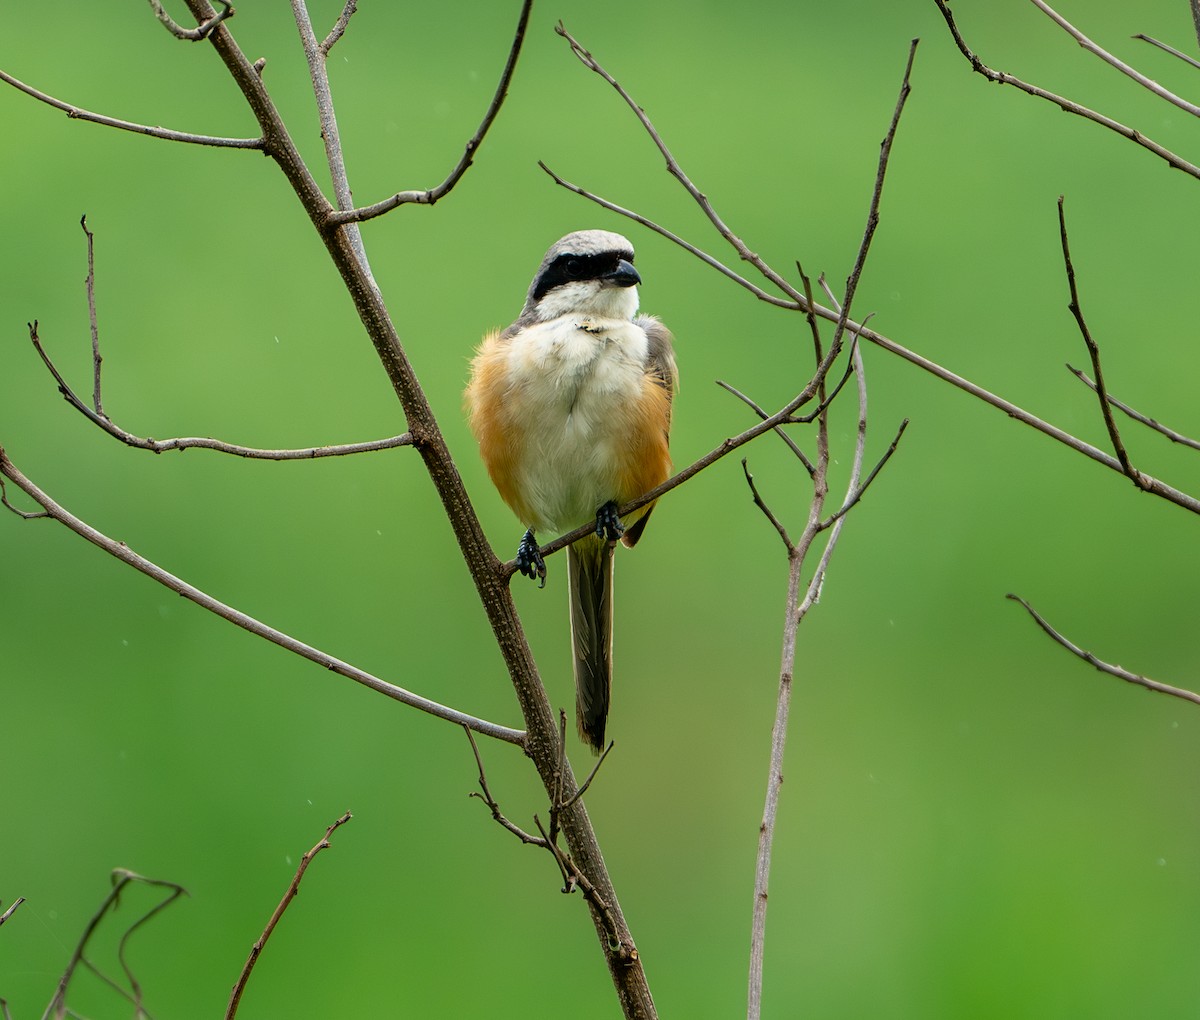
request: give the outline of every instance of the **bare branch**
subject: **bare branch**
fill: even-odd
[[[99,416],[104,417],[101,389],[101,370],[102,358],[100,354],[94,283],[94,234],[88,229],[85,215],[81,218],[80,225],[87,239],[87,274],[85,280],[93,356],[93,408]]]
[[[1091,653],[1078,646],[1055,629],[1024,599],[1010,592],[1005,597],[1022,605],[1043,631],[1055,641],[1076,656],[1101,671],[1117,678],[1155,692],[1166,694],[1195,703],[1200,705],[1200,694],[1184,689],[1161,683],[1131,672],[1121,667],[1104,662]]]
[[[468,727],[482,734],[524,747],[525,733],[459,712],[392,684],[292,637],[218,600],[138,554],[124,543],[113,540],[70,513],[23,475],[0,447],[0,474],[8,478],[47,511],[47,515],[118,559],[192,602],[251,633],[390,698],[444,720]]]
[[[38,321],[28,324],[33,346],[56,381],[59,391],[70,405],[103,430],[126,445],[158,454],[172,450],[205,449],[245,458],[279,461],[316,459],[378,451],[412,445],[412,434],[408,433],[372,441],[295,449],[264,449],[244,446],[208,437],[178,437],[160,440],[136,435],[119,426],[104,413],[92,410],[72,389],[43,348],[38,333]],[[94,357],[96,385],[95,402],[100,405],[99,371],[100,358],[96,345]]]
[[[148,0],[157,18],[176,38],[186,41],[202,41],[223,21],[234,16],[236,12],[232,6],[225,0],[215,0],[224,9],[192,30],[184,28],[174,21],[167,13],[158,0]]]
[[[801,462],[810,476],[814,473],[815,469],[808,457],[791,436],[780,426],[776,426],[774,432],[788,447]],[[759,417],[761,421],[771,417],[769,413],[750,397],[722,380],[717,380],[716,384],[749,406]]]
[[[1076,40],[1080,46],[1097,56],[1106,63],[1118,70],[1161,99],[1195,116],[1200,116],[1200,108],[1158,84],[1098,45],[1042,0],[1031,0],[1031,2]]]
[[[113,888],[88,923],[59,981],[54,995],[44,1012],[42,1020],[51,1016],[60,1017],[67,1015],[66,996],[76,971],[81,966],[88,970],[128,1002],[136,1006],[137,1016],[147,1016],[142,1006],[140,989],[125,959],[125,948],[132,933],[186,893],[183,887],[173,882],[147,878],[125,869],[115,869],[112,873]],[[165,897],[126,927],[119,943],[118,957],[130,986],[128,991],[99,970],[86,956],[88,944],[109,912],[115,910],[125,889],[132,884],[139,884],[165,891]]]
[[[804,304],[796,299],[780,298],[765,291],[730,268],[711,255],[666,228],[634,211],[618,205],[562,178],[539,159],[538,166],[560,186],[593,202],[601,207],[630,219],[655,232],[687,251],[753,294],[758,299],[776,306],[794,310],[801,310]]]
[[[994,70],[985,64],[967,45],[957,26],[947,0],[935,0],[960,51],[975,71],[991,81],[1010,85],[1027,94],[1053,103],[1064,111],[1101,125],[1152,152],[1171,166],[1200,179],[1200,167],[1189,162],[1137,130],[1066,98],[1034,85],[1029,84],[1012,75]]]
[[[266,943],[278,924],[287,908],[298,893],[300,883],[309,865],[318,853],[330,847],[332,834],[341,826],[352,819],[352,812],[348,811],[328,827],[323,838],[302,856],[298,868],[283,897],[268,921],[262,933],[253,945],[248,958],[233,988],[224,1020],[234,1020],[243,993],[252,971]]]
[[[1137,33],[1132,38],[1144,41],[1163,50],[1188,64],[1194,68],[1200,69],[1200,61],[1181,51],[1159,40],[1141,33]],[[1192,0],[1193,7],[1199,9],[1198,0]]]
[[[361,222],[384,214],[404,204],[433,205],[451,191],[473,163],[475,156],[506,98],[524,40],[533,0],[523,0],[517,27],[505,67],[491,102],[476,132],[468,141],[458,162],[443,181],[433,188],[424,191],[414,190],[399,192],[384,200],[367,207],[342,209],[329,213],[328,222],[333,226]]]
[[[1099,399],[1102,416],[1117,458],[1123,471],[1138,489],[1144,489],[1140,472],[1131,463],[1110,408],[1102,372],[1099,347],[1091,335],[1083,314],[1078,294],[1075,272],[1070,253],[1064,208],[1064,198],[1060,196],[1057,203],[1062,253],[1069,286],[1070,298],[1069,308],[1076,321],[1090,356],[1095,377],[1095,391]]]
[[[1107,402],[1135,421],[1146,426],[1174,442],[1196,450],[1200,450],[1200,441],[1163,425],[1155,419],[1145,415],[1108,393]],[[1068,364],[1066,366],[1071,373],[1095,393],[1097,385],[1086,373]]]
[[[232,138],[211,136],[178,131],[158,126],[150,126],[127,121],[92,112],[53,97],[23,82],[4,71],[0,70],[0,79],[35,99],[65,112],[68,117],[164,140],[216,147],[261,150],[266,146],[263,138]]]
[[[330,32],[320,44],[319,50],[323,56],[327,56],[332,47],[339,41],[345,32],[350,18],[357,12],[357,0],[347,0],[342,11]]]
[[[540,837],[533,836],[509,820],[501,811],[498,803],[492,795],[487,780],[479,748],[469,727],[463,727],[471,745],[479,773],[478,782],[482,792],[472,792],[469,796],[483,801],[491,811],[494,820],[524,843],[545,847],[547,842]]]
[[[1008,416],[1046,435],[1109,468],[1124,474],[1124,470],[1117,459],[1092,445],[878,332],[846,318],[844,326],[865,339],[980,400],[1002,411]],[[808,311],[805,297],[783,281],[783,288],[793,299],[789,302],[772,296],[751,284],[713,258],[671,232],[634,212],[603,200],[573,185],[568,184],[543,165],[544,169],[559,183],[613,211],[646,225],[753,292],[762,300],[784,307]],[[1144,490],[1200,515],[1199,499],[1143,472]],[[988,68],[967,48],[943,0],[936,0],[961,50],[976,69],[991,80],[1021,85],[1027,92],[1032,88],[1007,75],[999,75]],[[640,506],[661,495],[730,451],[720,448],[634,503]],[[842,312],[815,304],[810,310],[818,317],[837,323],[843,321]],[[585,529],[581,529],[550,544],[554,551],[584,535]],[[1076,104],[1035,88],[1032,94],[1053,100],[1067,110]],[[634,110],[658,145],[665,147],[643,111],[639,108]],[[572,48],[586,65],[591,67],[596,61],[575,43]],[[1180,167],[1200,178],[1200,168],[1185,163]],[[504,566],[505,576],[510,576],[516,569],[511,561]],[[755,437],[759,432],[739,437],[738,445]],[[698,194],[689,178],[686,188]],[[610,80],[611,76],[599,69],[597,73]],[[1116,125],[1131,137],[1136,133]],[[1161,156],[1166,151],[1150,143]],[[779,275],[772,272],[768,278],[775,282]],[[1093,115],[1103,123],[1108,119]],[[618,88],[624,98],[629,94]]]
[[[3,925],[25,901],[25,897],[19,895],[9,907],[0,914],[0,925]]]
[[[751,492],[753,501],[761,511],[778,534],[783,542],[786,550],[790,552],[793,548],[793,544],[787,532],[786,528],[762,498],[754,481],[753,474],[749,471],[747,458],[742,458],[741,463],[745,479]]]
[[[29,520],[44,518],[50,516],[49,513],[44,510],[36,512],[29,512],[23,511],[16,507],[7,500],[7,491],[4,478],[0,476],[0,504],[22,519]]]
[[[329,170],[338,209],[350,209],[353,203],[326,65],[327,51],[317,42],[305,0],[292,0],[293,13],[307,61]],[[371,272],[358,224],[347,224],[345,230],[351,247],[360,265],[370,280],[373,287],[378,287]]]
[[[799,304],[803,304],[803,295],[755,253],[751,252],[744,242],[726,225],[710,201],[688,177],[669,149],[643,109],[617,80],[568,32],[560,21],[554,30],[568,42],[573,53],[584,65],[602,78],[618,93],[641,123],[666,161],[668,172],[678,180],[689,193],[724,239],[732,246],[742,260],[749,262],[768,280]]]

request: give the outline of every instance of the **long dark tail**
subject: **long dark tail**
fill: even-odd
[[[577,697],[577,726],[581,738],[597,753],[603,750],[606,721],[609,710],[612,670],[613,573],[614,544],[589,535],[568,548],[568,576],[574,674]]]

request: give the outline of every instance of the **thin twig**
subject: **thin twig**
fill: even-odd
[[[745,479],[751,492],[753,501],[776,531],[784,544],[786,550],[790,551],[794,547],[784,525],[762,498],[755,483],[754,478],[748,467],[748,458],[742,458],[741,463]]]
[[[1187,63],[1194,68],[1200,69],[1200,61],[1193,57],[1159,40],[1144,34],[1138,32],[1132,38],[1144,41],[1165,51],[1166,52]],[[1196,0],[1193,0],[1193,6],[1196,6]]]
[[[887,449],[864,479],[861,484],[852,489],[841,507],[822,523],[823,528],[831,526],[834,522],[847,514],[863,497],[870,486],[897,450],[900,442],[910,422],[908,418],[903,419]]]
[[[467,726],[479,733],[524,747],[525,733],[468,715],[425,698],[381,679],[270,626],[216,599],[137,553],[124,543],[113,540],[66,510],[19,471],[0,447],[0,472],[45,509],[48,516],[128,565],[203,608],[251,633],[315,663],[326,669],[418,710],[453,723]]]
[[[332,834],[341,826],[351,820],[352,814],[349,810],[328,827],[323,838],[301,857],[299,866],[284,895],[268,921],[263,931],[252,947],[248,958],[233,988],[224,1020],[234,1020],[241,998],[258,958],[287,908],[298,893],[301,881],[311,861],[322,851],[330,847]]]
[[[181,26],[169,16],[158,0],[148,0],[156,16],[172,35],[181,40],[188,41],[203,41],[222,22],[236,14],[235,9],[225,0],[214,0],[224,8],[214,16],[193,29],[188,29]]]
[[[94,251],[94,234],[88,229],[85,215],[81,218],[80,225],[87,239],[87,273],[85,282],[91,337],[93,361],[93,409],[102,418],[106,417],[102,405],[101,382],[101,368],[102,360],[99,345],[95,292]]]
[[[789,434],[780,425],[773,430],[777,435],[801,462],[811,477],[815,469],[806,454]],[[716,384],[749,406],[759,417],[763,421],[771,415],[749,396],[722,380],[716,380]]]
[[[1133,420],[1155,431],[1174,442],[1196,450],[1200,450],[1200,441],[1163,425],[1155,419],[1145,415],[1108,393],[1107,401],[1114,407],[1121,411]],[[1085,385],[1096,393],[1097,385],[1087,374],[1067,363],[1066,368]]]
[[[245,458],[279,461],[317,459],[392,449],[413,444],[411,433],[365,442],[294,449],[265,449],[244,446],[208,437],[177,437],[160,440],[136,435],[119,426],[101,411],[93,410],[73,391],[42,346],[38,332],[38,320],[28,324],[31,342],[58,386],[59,391],[68,403],[101,429],[128,446],[160,454],[171,450],[205,449]],[[95,386],[94,401],[100,407],[99,367],[101,359],[98,346],[94,346]]]
[[[492,795],[487,780],[481,754],[470,728],[465,726],[464,730],[471,745],[479,773],[478,782],[482,792],[470,792],[469,797],[481,799],[490,810],[495,821],[520,839],[524,843],[542,847],[546,843],[541,837],[533,836],[509,820],[502,812],[498,803]]]
[[[308,65],[329,170],[337,208],[341,210],[352,208],[353,203],[326,65],[327,51],[317,42],[305,0],[292,0],[293,15],[298,29]],[[351,247],[363,271],[373,286],[377,288],[369,263],[359,227],[355,224],[347,224],[345,229]]]
[[[758,272],[798,303],[803,301],[802,294],[755,253],[728,227],[706,195],[695,185],[684,171],[643,109],[620,83],[568,32],[560,20],[554,30],[566,40],[575,56],[588,68],[597,74],[617,92],[641,123],[665,160],[668,172],[677,179],[688,192],[723,238],[734,248],[740,258],[754,266]]]
[[[29,512],[21,510],[9,502],[7,495],[7,491],[4,479],[0,476],[0,504],[22,519],[29,520],[45,518],[50,516],[48,512],[44,510],[35,512]]]
[[[459,160],[442,182],[431,189],[398,192],[386,199],[366,207],[340,209],[329,214],[328,223],[333,226],[361,222],[384,214],[404,204],[433,205],[451,191],[471,166],[488,131],[496,118],[505,99],[514,74],[525,36],[533,0],[524,0],[512,44],[496,90],[480,124],[473,136],[469,139]]]
[[[1050,625],[1026,600],[1010,592],[1005,597],[1022,605],[1043,631],[1055,641],[1076,656],[1104,673],[1155,692],[1169,695],[1198,704],[1200,704],[1200,694],[1184,689],[1161,683],[1131,672],[1122,667],[1105,662],[1075,644]]]
[[[112,888],[88,923],[56,987],[55,993],[43,1014],[42,1020],[46,1020],[52,1015],[57,1019],[68,1015],[69,1009],[66,1004],[67,992],[77,970],[82,967],[92,973],[123,998],[135,1006],[138,1016],[147,1016],[141,1004],[140,989],[130,972],[124,957],[124,950],[129,933],[187,893],[182,886],[169,881],[147,878],[126,869],[115,869],[112,873]],[[127,886],[135,883],[166,891],[166,897],[127,927],[120,943],[121,964],[131,982],[131,991],[127,991],[101,971],[86,956],[88,945],[106,916],[118,906],[122,894]],[[70,1010],[71,1017],[77,1015]]]
[[[1140,131],[1120,123],[1113,119],[1064,97],[1023,81],[1012,75],[994,70],[983,62],[968,46],[958,28],[947,0],[935,0],[960,51],[976,72],[991,81],[1010,85],[1027,94],[1052,103],[1064,111],[1101,125],[1152,152],[1173,167],[1200,179],[1200,167],[1189,162],[1150,138]]]
[[[654,221],[632,210],[621,206],[564,179],[539,159],[538,166],[560,186],[606,209],[631,220],[651,230],[687,251],[751,293],[761,301],[780,307],[793,310],[804,309],[803,300],[796,298],[782,298],[767,292],[723,263],[719,259]]]
[[[327,36],[320,44],[319,48],[322,55],[327,56],[332,47],[341,39],[347,28],[350,18],[357,12],[357,0],[346,0],[344,7],[333,27]]]
[[[158,126],[150,126],[127,121],[86,110],[49,95],[23,82],[4,71],[0,70],[0,79],[35,99],[63,111],[70,118],[169,141],[216,147],[261,150],[266,146],[263,138],[235,138],[211,136],[179,131]]]
[[[3,925],[25,901],[25,897],[19,895],[9,907],[0,914],[0,925]]]
[[[1108,399],[1102,371],[1099,346],[1093,338],[1085,320],[1079,298],[1075,273],[1070,253],[1065,217],[1063,196],[1059,196],[1057,205],[1061,245],[1070,296],[1069,308],[1077,324],[1090,356],[1096,381],[1095,390],[1099,400],[1102,416],[1115,454],[1123,471],[1136,487],[1143,489],[1141,474],[1131,463],[1113,416]]]

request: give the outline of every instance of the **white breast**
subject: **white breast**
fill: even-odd
[[[620,430],[628,417],[625,409],[643,395],[647,340],[643,329],[626,320],[566,316],[528,328],[512,339],[509,360],[509,412],[523,424],[526,440],[518,471],[521,489],[527,496],[535,518],[527,522],[537,530],[567,531],[593,518],[597,509],[615,496],[620,444],[627,439]]]

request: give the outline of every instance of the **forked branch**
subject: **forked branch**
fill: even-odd
[[[947,0],[934,0],[948,27],[956,45],[975,71],[992,82],[1009,85],[1031,96],[1050,102],[1066,112],[1105,127],[1153,153],[1173,167],[1200,179],[1200,168],[1149,137],[1141,131],[1123,124],[1116,120],[1065,97],[1024,81],[1010,74],[992,69],[979,58],[967,44],[958,27]]]

